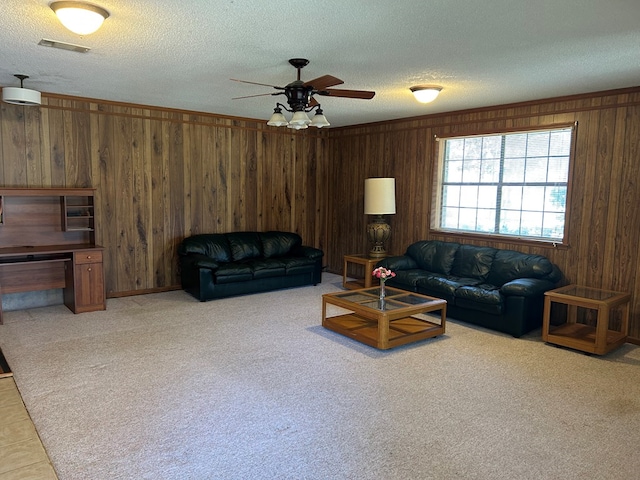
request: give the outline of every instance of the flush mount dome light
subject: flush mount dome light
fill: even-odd
[[[105,19],[109,17],[109,12],[98,6],[82,2],[74,1],[56,1],[50,4],[50,8],[54,11],[63,25],[71,31],[79,35],[87,35],[93,33],[99,29]]]
[[[417,86],[409,87],[417,100],[422,103],[428,103],[433,101],[439,94],[443,87],[432,85],[421,85]]]
[[[23,88],[23,81],[29,77],[26,75],[17,74],[15,75],[20,81],[20,87],[3,87],[2,92],[2,100],[6,103],[27,106],[41,105],[41,94],[39,91]]]

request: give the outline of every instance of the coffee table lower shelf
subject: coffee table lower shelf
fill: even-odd
[[[389,321],[389,327],[388,332],[381,341],[379,333],[378,321],[364,318],[354,313],[325,318],[323,327],[378,349],[387,349],[438,336],[445,333],[442,325],[414,317],[406,317]]]

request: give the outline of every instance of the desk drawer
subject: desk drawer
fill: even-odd
[[[75,264],[100,263],[103,261],[102,251],[98,250],[96,251],[93,250],[89,251],[79,251],[74,253],[74,258]]]

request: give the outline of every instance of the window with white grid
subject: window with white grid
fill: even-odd
[[[436,177],[434,209],[432,217],[432,229],[436,230],[491,235],[501,235],[561,243],[564,239],[567,211],[567,198],[571,149],[573,142],[573,127],[549,129],[477,136],[439,138],[439,163]]]

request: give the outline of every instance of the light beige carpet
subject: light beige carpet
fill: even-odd
[[[0,329],[0,346],[14,372],[16,382],[61,480],[90,479],[619,479],[639,478],[640,464],[640,347],[626,345],[605,357],[591,356],[543,344],[538,333],[517,339],[450,320],[445,336],[383,353],[321,328],[321,293],[340,290],[340,276],[325,274],[321,285],[201,303],[181,291],[108,300],[108,311],[74,315],[62,306],[7,313]]]

